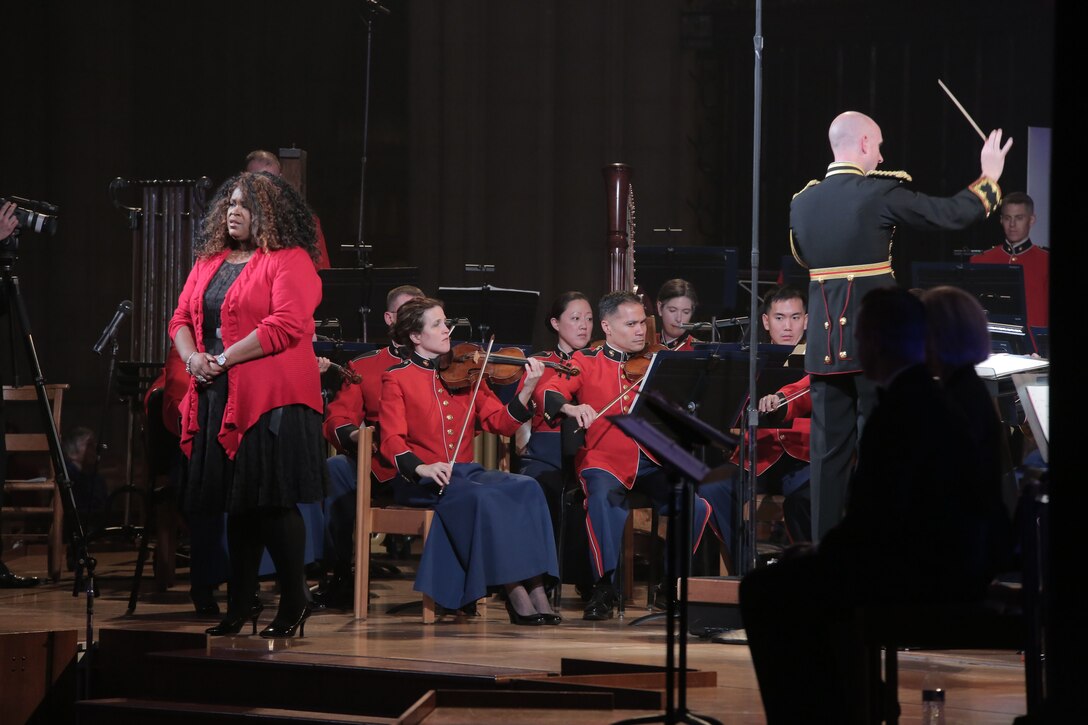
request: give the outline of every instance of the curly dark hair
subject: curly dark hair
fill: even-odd
[[[194,246],[197,258],[207,258],[237,244],[228,234],[226,219],[230,199],[236,187],[242,190],[244,206],[251,212],[251,237],[259,248],[271,250],[295,247],[305,248],[315,263],[320,259],[313,212],[294,188],[281,178],[265,172],[243,172],[232,177],[222,184],[213,196],[203,220]]]

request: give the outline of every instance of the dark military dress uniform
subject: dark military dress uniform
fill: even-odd
[[[958,230],[985,218],[1000,202],[1000,189],[997,183],[983,176],[952,197],[933,197],[911,191],[905,183],[912,180],[905,172],[874,171],[867,174],[855,163],[832,162],[823,181],[812,181],[792,199],[790,216],[792,252],[799,263],[810,270],[808,334],[805,367],[812,376],[812,432],[811,436],[813,537],[815,542],[842,517],[856,441],[866,416],[875,403],[875,385],[863,377],[854,339],[854,323],[863,298],[871,289],[895,285],[891,264],[891,250],[895,228],[901,224],[921,230]]]

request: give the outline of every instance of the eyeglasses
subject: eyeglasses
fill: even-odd
[[[1021,214],[1013,216],[1005,215],[1001,215],[999,218],[1002,223],[1007,223],[1012,222],[1019,223],[1027,220],[1031,215]]]

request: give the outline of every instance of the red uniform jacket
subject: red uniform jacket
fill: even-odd
[[[761,475],[785,454],[802,461],[810,462],[811,396],[804,394],[786,404],[784,422],[791,423],[790,427],[778,428],[758,428],[756,436],[756,475]],[[782,387],[778,392],[788,397],[792,394],[810,387],[810,376],[806,375],[796,382]],[[739,448],[732,456],[732,463],[739,463]],[[750,468],[750,461],[746,461],[746,468]]]
[[[383,374],[379,418],[381,434],[381,452],[409,481],[417,481],[416,466],[438,462],[467,463],[473,460],[473,441],[477,428],[500,435],[513,436],[522,423],[530,420],[530,414],[517,397],[505,406],[487,384],[481,384],[471,410],[472,386],[456,391],[448,390],[431,361],[415,354]],[[459,448],[454,452],[463,427],[465,431]]]
[[[663,341],[664,333],[663,330],[658,337],[658,342],[666,346],[671,351],[695,351],[694,344],[703,342],[693,337],[689,331],[685,331],[683,335],[667,343]]]
[[[314,312],[321,297],[321,283],[313,261],[304,249],[295,247],[268,252],[257,250],[225,295],[221,317],[222,343],[227,348],[256,330],[264,357],[228,366],[228,398],[218,439],[231,459],[235,456],[244,433],[268,410],[292,404],[304,404],[321,413],[324,408],[316,358],[311,342],[315,331]],[[189,328],[199,351],[204,351],[202,328],[204,319],[203,297],[209,283],[229,252],[225,251],[212,257],[197,260],[185,283],[168,329],[171,340],[183,326]],[[190,378],[188,391],[180,406],[182,421],[181,447],[187,456],[191,454],[192,440],[198,429],[196,418],[197,393],[194,378]]]
[[[341,452],[354,457],[357,453],[357,444],[350,440],[350,435],[365,421],[376,428],[375,440],[380,442],[380,433],[377,429],[382,385],[382,376],[385,370],[404,361],[395,346],[392,345],[362,354],[351,361],[346,366],[362,378],[358,384],[345,382],[327,407],[323,428],[326,439]],[[396,469],[376,451],[371,461],[373,474],[382,483],[396,476]]]
[[[536,403],[537,395],[535,395],[532,407],[532,419],[531,428],[532,432],[541,431],[558,432],[558,420],[548,421],[544,415],[543,406]],[[560,350],[544,351],[535,353],[531,356],[547,363],[555,363],[569,366],[574,353],[566,353]],[[543,385],[554,376],[563,374],[551,367],[545,367],[543,374],[537,385],[536,392],[540,391]],[[516,388],[520,392],[524,383],[524,375]]]
[[[628,489],[632,488],[637,473],[640,451],[656,462],[652,455],[614,425],[606,416],[629,413],[636,396],[635,385],[625,379],[622,367],[628,356],[606,345],[599,348],[575,352],[570,363],[581,370],[580,374],[569,378],[561,375],[552,376],[546,383],[537,387],[534,398],[538,406],[543,408],[546,419],[555,421],[562,406],[574,400],[593,407],[600,415],[587,430],[585,445],[578,452],[575,463],[579,475],[587,468],[600,468],[612,474]]]
[[[1034,245],[1028,239],[1011,249],[1007,242],[978,255],[971,256],[971,263],[1000,264],[1018,264],[1024,268],[1024,281],[1026,302],[1027,324],[1032,327],[1049,327],[1049,251]]]
[[[181,432],[180,423],[180,403],[187,394],[189,387],[189,377],[184,364],[171,344],[167,354],[164,369],[149,388],[144,400],[146,414],[149,399],[155,390],[162,389],[163,393],[161,417],[163,423],[167,430],[176,436],[180,436]]]

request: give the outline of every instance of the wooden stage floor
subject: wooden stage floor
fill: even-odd
[[[581,620],[581,603],[571,586],[564,587],[563,624],[558,627],[518,627],[508,624],[502,602],[490,601],[483,616],[470,621],[444,621],[425,627],[414,613],[386,614],[388,607],[416,599],[411,590],[412,561],[396,563],[402,568],[403,578],[374,580],[369,619],[356,622],[348,611],[318,611],[308,622],[305,638],[271,643],[258,637],[209,638],[209,647],[267,652],[276,646],[300,654],[393,658],[445,665],[452,669],[469,665],[558,671],[562,657],[659,666],[665,665],[665,630],[663,618],[629,627],[631,621],[647,612],[641,604],[629,604],[626,619],[592,623]],[[939,673],[947,693],[947,723],[1010,723],[1026,710],[1022,658],[1017,652],[966,651],[900,652],[900,698],[903,723],[919,722],[921,682],[927,669]],[[156,592],[148,568],[139,602],[132,616],[126,613],[135,559],[135,551],[92,551],[99,561],[97,570],[100,595],[94,602],[95,641],[103,629],[200,632],[219,618],[198,619],[189,601],[186,569],[177,570],[177,583],[166,592]],[[687,709],[732,725],[764,723],[757,683],[746,644],[724,644],[689,636],[687,646],[688,668],[716,673],[716,687],[687,687]],[[0,632],[76,629],[79,642],[87,640],[86,596],[73,597],[70,571],[61,582],[24,590],[0,590]],[[468,707],[442,707],[424,721],[429,725],[504,723],[605,723],[654,714],[645,710],[572,711],[479,709]],[[4,557],[8,565],[19,574],[44,575],[44,556]],[[271,581],[262,585],[266,607],[261,626],[272,618],[276,596]],[[636,587],[635,602],[645,602],[645,589]]]

